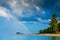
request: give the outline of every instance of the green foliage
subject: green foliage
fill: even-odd
[[[38,33],[56,33],[60,32],[60,23],[58,23],[58,20],[56,14],[52,14],[52,16],[51,20],[49,24],[50,24],[50,27],[46,29],[38,31],[40,32]]]
[[[58,20],[56,15],[54,14],[53,13],[52,18],[50,22],[51,30],[55,33],[59,32],[58,31]]]
[[[54,36],[53,35],[52,40],[58,40],[58,37]]]
[[[58,25],[58,31],[60,31],[60,22]]]

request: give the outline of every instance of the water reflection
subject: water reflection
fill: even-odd
[[[54,36],[53,35],[52,40],[60,40],[58,38],[60,37]]]

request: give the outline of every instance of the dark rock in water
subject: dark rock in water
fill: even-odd
[[[19,32],[18,32],[15,34],[23,34]]]

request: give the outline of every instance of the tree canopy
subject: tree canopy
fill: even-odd
[[[60,26],[59,28],[60,24],[60,23],[58,23],[57,15],[56,14],[52,14],[51,21],[49,22],[50,26],[49,28],[42,30],[39,31],[39,33],[56,33],[60,32]]]

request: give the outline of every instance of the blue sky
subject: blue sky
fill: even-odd
[[[48,28],[49,26],[49,22],[51,18],[51,15],[53,12],[54,14],[55,12],[60,20],[59,16],[60,18],[60,0],[0,0],[0,37],[3,37],[1,38],[0,38],[1,40],[5,40],[2,38],[6,38],[4,39],[8,40],[7,37],[11,37],[15,36],[16,34],[16,32],[25,33],[25,34],[38,33],[39,31],[39,30]],[[12,40],[12,38],[10,39]],[[7,35],[7,36],[6,37],[6,35]],[[12,36],[12,35],[13,35],[14,36]]]

